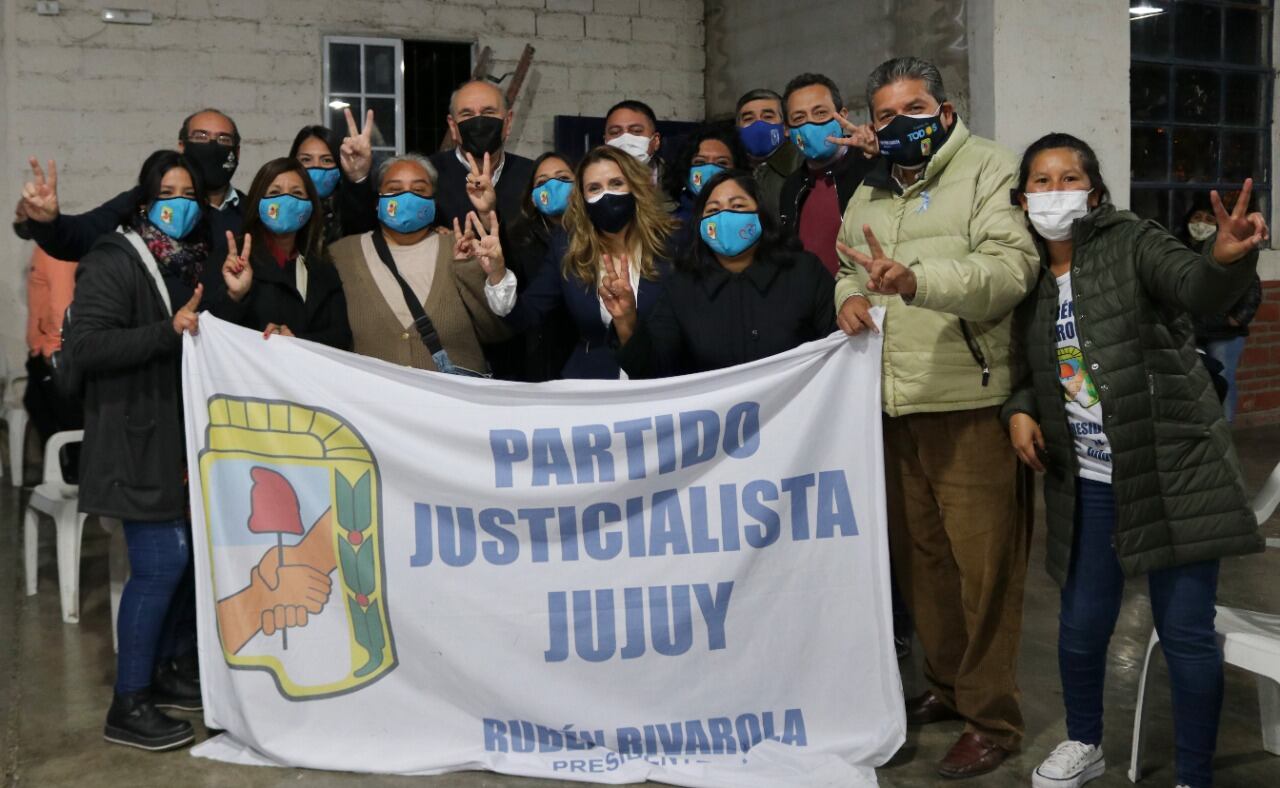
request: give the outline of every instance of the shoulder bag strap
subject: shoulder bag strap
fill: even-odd
[[[154,281],[167,314],[173,316],[173,309],[168,289],[163,280],[157,261],[145,243],[137,233],[130,229],[122,228],[121,233],[137,251],[144,268],[150,275]]]
[[[385,239],[380,231],[375,229],[372,233],[372,241],[379,258],[390,271],[400,287],[407,306],[414,319],[413,324],[430,353],[434,355],[443,349],[436,329],[412,289],[399,272]]]

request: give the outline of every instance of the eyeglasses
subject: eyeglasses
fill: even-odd
[[[187,140],[191,142],[200,143],[205,143],[210,141],[214,141],[220,145],[228,147],[234,146],[235,142],[233,135],[226,133],[214,134],[205,130],[192,130],[187,135]]]

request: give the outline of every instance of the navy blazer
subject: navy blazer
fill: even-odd
[[[540,324],[547,314],[561,304],[565,307],[578,334],[576,346],[561,371],[562,379],[618,379],[620,367],[609,343],[610,329],[602,320],[596,287],[586,285],[576,279],[566,279],[562,272],[562,262],[568,247],[568,236],[562,230],[552,233],[545,263],[535,272],[524,291],[519,294],[514,309],[504,320],[516,331],[523,331]],[[636,298],[639,321],[644,321],[657,302],[672,268],[668,259],[654,261],[660,278],[656,281],[641,278]]]

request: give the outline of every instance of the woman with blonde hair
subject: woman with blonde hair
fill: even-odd
[[[516,275],[507,269],[495,234],[481,239],[488,253],[482,260],[489,278],[485,288],[487,304],[494,313],[504,317],[513,330],[525,330],[541,323],[545,316],[561,304],[567,309],[578,332],[576,347],[561,371],[561,378],[618,378],[622,374],[608,342],[613,318],[603,304],[605,274],[617,268],[628,271],[631,288],[635,294],[639,319],[643,320],[656,301],[670,267],[668,241],[674,227],[650,181],[649,171],[626,153],[603,146],[590,151],[575,170],[575,184],[559,230],[551,235],[547,264],[541,267],[524,289],[518,291]],[[473,223],[477,233],[485,234],[478,221]]]

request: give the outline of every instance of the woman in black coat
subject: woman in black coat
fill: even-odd
[[[626,277],[608,273],[603,291],[618,339],[617,362],[632,378],[659,377],[724,368],[777,354],[835,332],[834,280],[816,256],[782,243],[773,216],[761,212],[758,186],[749,172],[733,170],[715,176],[702,190],[692,208],[700,238],[681,259],[646,321],[637,321],[634,294]]]
[[[350,349],[352,341],[342,283],[324,248],[323,219],[315,186],[304,167],[296,159],[280,158],[266,163],[254,178],[245,205],[245,235],[241,246],[228,232],[228,255],[222,266],[237,323],[264,332],[264,338],[276,333],[310,340],[341,349]]]
[[[352,161],[342,161],[340,154],[342,139],[332,130],[322,125],[310,125],[302,128],[296,135],[288,155],[302,164],[316,189],[320,203],[324,243],[330,244],[345,236],[362,234],[377,228],[376,213],[370,206],[374,201],[371,186],[367,181],[367,175],[358,175],[360,182],[353,181]]]

